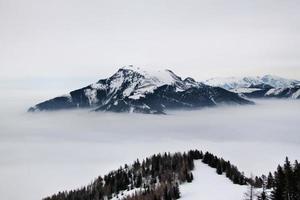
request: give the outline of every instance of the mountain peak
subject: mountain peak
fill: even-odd
[[[154,84],[163,85],[165,84],[170,85],[174,84],[179,81],[182,81],[180,77],[175,74],[175,73],[168,69],[162,70],[150,70],[139,67],[138,67],[131,65],[127,65],[129,66],[125,66],[119,69],[117,73],[120,72],[128,72],[128,71],[139,74],[144,80],[145,78],[146,82],[151,82]]]
[[[146,70],[143,70],[142,68],[134,66],[135,65],[129,65],[121,67],[118,71],[127,70],[133,71],[141,73],[142,73]]]
[[[138,67],[133,65],[129,65],[121,67],[118,71],[124,71],[122,70],[129,71],[133,71],[137,73],[144,74],[162,73],[166,73],[166,72],[174,74],[175,73],[168,69],[160,70],[150,70],[142,67]]]
[[[71,91],[67,97],[57,97],[36,105],[29,111],[42,110],[54,110],[72,108],[91,108],[97,110],[120,112],[162,113],[164,109],[187,108],[196,108],[206,106],[212,106],[224,102],[240,104],[249,104],[251,102],[239,96],[238,94],[232,93],[223,89],[210,87],[200,83],[191,78],[183,80],[170,70],[151,71],[130,65],[121,68],[109,78],[100,80],[98,82],[77,90]]]

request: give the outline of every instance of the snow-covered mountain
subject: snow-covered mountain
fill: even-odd
[[[137,67],[130,66],[121,68],[114,74],[110,77],[106,79],[102,79],[95,83],[80,89],[73,91],[66,95],[57,97],[44,102],[40,103],[35,106],[30,108],[29,111],[50,110],[54,110],[76,108],[90,108],[97,111],[130,112],[155,113],[162,113],[167,109],[192,108],[197,108],[207,106],[213,106],[221,103],[238,104],[251,104],[252,102],[241,97],[237,94],[218,87],[208,86],[202,83],[198,82],[191,78],[182,79],[170,70],[156,71],[146,71]]]
[[[268,85],[274,88],[283,88],[292,87],[298,84],[300,84],[300,81],[290,79],[286,79],[281,77],[271,75],[267,75],[260,77],[261,76],[250,77],[252,76],[240,78],[238,77],[228,77],[212,78],[205,81],[203,82],[206,84],[212,86],[216,86],[224,88],[228,90],[240,88],[249,88],[250,86],[261,85]]]
[[[280,98],[287,98],[300,99],[300,81],[297,80],[287,79],[281,77],[269,75],[264,75],[266,76],[246,77],[240,78],[236,77],[220,78],[212,78],[204,81],[205,84],[216,87],[221,87],[228,90],[244,95],[251,98],[271,97]]]

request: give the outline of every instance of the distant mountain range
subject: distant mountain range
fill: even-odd
[[[102,79],[95,83],[77,90],[71,91],[68,95],[59,96],[36,105],[28,110],[31,111],[51,111],[64,109],[87,108],[96,111],[128,112],[149,113],[153,114],[162,113],[169,109],[191,109],[217,105],[220,104],[254,104],[249,98],[285,98],[300,99],[300,81],[294,80],[268,75],[260,77],[249,77],[239,78],[235,77],[223,78],[212,78],[202,82],[198,82],[190,77],[183,79],[170,70],[156,71],[146,71],[137,67],[130,66],[121,68],[114,74],[110,77],[106,79]]]
[[[77,108],[88,108],[97,111],[127,112],[148,113],[154,114],[157,113],[163,113],[169,109],[191,109],[217,105],[220,104],[253,104],[253,102],[232,91],[229,91],[221,87],[210,86],[196,81],[192,78],[188,78],[182,79],[170,70],[157,71],[153,72],[144,70],[133,66],[130,66],[121,68],[114,74],[110,77],[106,79],[102,79],[95,83],[77,90],[72,91],[68,94],[63,96],[59,96],[36,105],[28,110],[31,111],[48,111]]]
[[[227,90],[237,93],[242,94],[246,97],[251,98],[285,98],[300,99],[300,81],[296,80],[286,79],[281,77],[269,75],[266,75],[261,77],[257,76],[258,77],[249,77],[239,78],[235,77],[221,78],[213,78],[209,79],[204,82],[205,84],[216,87],[221,87]]]

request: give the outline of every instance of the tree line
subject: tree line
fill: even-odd
[[[225,161],[223,158],[219,158],[211,153],[207,152],[203,154],[203,152],[198,150],[192,150],[187,153],[188,159],[191,163],[192,168],[194,168],[194,160],[202,160],[202,162],[213,168],[215,168],[217,173],[221,175],[221,174],[226,173],[226,177],[228,178],[235,184],[243,185],[246,184],[247,180],[242,172],[239,171],[236,166],[232,165],[229,161]],[[141,192],[132,194],[122,199],[124,200],[162,200],[160,199],[167,200],[171,200],[180,198],[180,193],[178,184],[185,182],[192,182],[193,178],[193,174],[191,173],[186,174],[186,180],[179,182],[165,182],[157,187],[152,187],[152,190],[145,189]]]
[[[44,198],[43,200],[105,200],[110,199],[119,194],[125,193],[125,191],[136,191],[130,195],[123,195],[122,200],[172,200],[180,198],[180,194],[179,185],[185,182],[192,182],[194,178],[192,172],[195,160],[202,160],[203,163],[215,169],[217,174],[223,174],[235,184],[252,186],[250,192],[246,200],[260,199],[258,200],[300,200],[300,167],[297,161],[292,165],[287,157],[284,166],[278,166],[277,171],[268,174],[268,176],[263,175],[259,177],[252,178],[247,178],[236,166],[225,160],[216,156],[209,152],[204,152],[197,150],[192,150],[185,153],[176,153],[172,154],[168,153],[154,155],[141,161],[137,159],[132,165],[125,165],[116,170],[95,179],[91,184],[75,190],[59,192],[49,197]],[[253,195],[254,188],[262,188],[262,192],[258,195]],[[272,191],[270,195],[265,191]]]
[[[278,165],[277,170],[273,173],[269,172],[268,176],[264,175],[260,177],[256,177],[249,182],[249,186],[255,187],[248,192],[248,196],[247,200],[251,200],[255,199],[262,200],[300,200],[300,165],[297,160],[292,164],[286,156],[285,162],[283,166]],[[262,190],[257,196],[255,193],[254,188],[261,188]]]
[[[193,179],[193,175],[191,171],[194,169],[194,161],[190,153],[176,153],[174,154],[166,153],[161,154],[154,155],[141,161],[137,160],[130,166],[127,165],[109,173],[103,177],[100,176],[87,186],[75,190],[60,192],[49,197],[44,198],[44,200],[96,200],[109,199],[120,192],[125,190],[129,191],[135,188],[144,188],[143,192],[149,194],[155,192],[156,190],[160,190],[164,191],[164,195],[173,199],[179,199],[179,191],[178,184],[185,182],[191,182]]]

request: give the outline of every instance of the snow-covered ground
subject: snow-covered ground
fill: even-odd
[[[39,113],[26,113],[26,109],[34,103],[65,91],[55,91],[43,90],[45,94],[29,90],[2,90],[0,101],[1,118],[0,123],[0,192],[2,200],[37,200],[61,190],[67,190],[77,188],[89,183],[95,178],[117,168],[126,163],[131,163],[138,158],[142,159],[155,153],[168,151],[172,152],[193,149],[207,150],[230,161],[247,174],[251,173],[260,175],[276,168],[278,164],[284,161],[285,156],[289,156],[291,160],[300,159],[299,114],[300,101],[258,101],[256,106],[228,106],[185,112],[174,111],[167,115],[152,115],[97,113],[82,111]],[[193,187],[198,187],[197,182],[193,182]],[[212,189],[217,186],[211,185]]]
[[[131,196],[135,194],[138,194],[144,191],[143,188],[135,188],[133,189],[128,191],[128,190],[123,191],[116,195],[111,198],[111,200],[121,200],[127,197]]]
[[[233,200],[242,200],[245,192],[247,191],[247,186],[236,185],[232,183],[229,179],[227,179],[225,175],[217,175],[216,170],[203,163],[200,161],[195,161],[195,169],[193,172],[194,179],[192,183],[186,183],[180,186],[181,198],[183,200],[220,200],[224,199]]]
[[[245,195],[245,192],[247,192],[247,186],[243,186],[234,184],[227,178],[226,178],[225,174],[219,176],[216,172],[216,169],[210,167],[199,160],[195,160],[195,169],[192,171],[194,179],[192,183],[185,183],[180,186],[180,190],[181,198],[179,199],[186,200],[195,200],[199,199],[204,200],[219,200],[223,199],[238,200],[242,200]],[[112,198],[112,200],[121,200],[125,197],[131,195],[135,193],[140,193],[142,189],[138,189],[134,188],[136,189],[121,192],[117,195]]]

